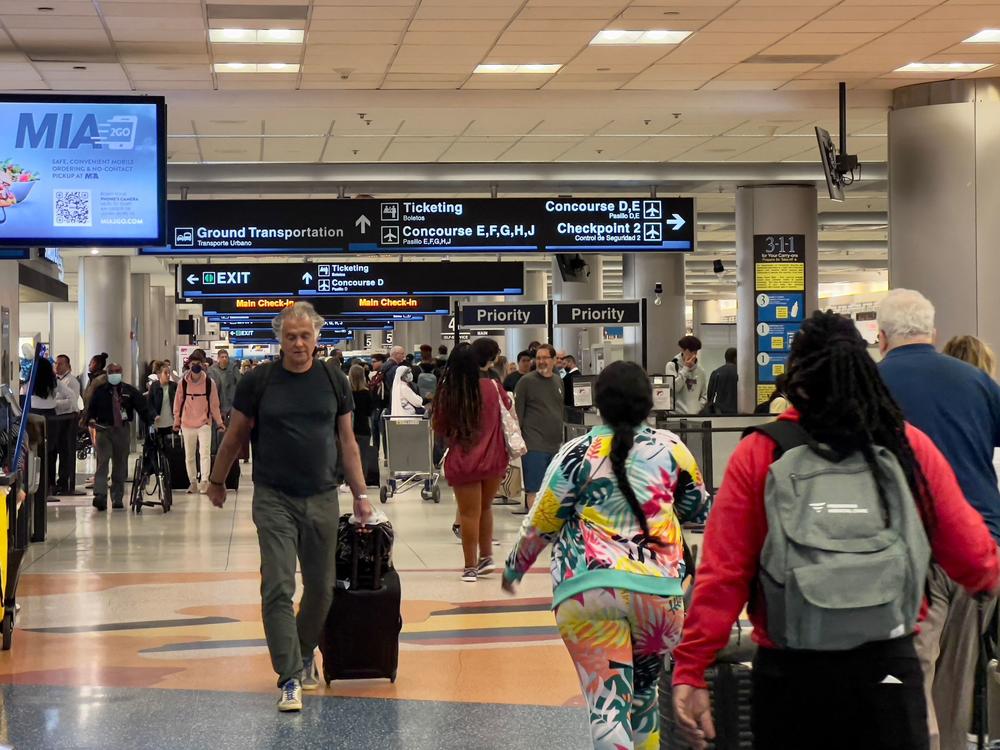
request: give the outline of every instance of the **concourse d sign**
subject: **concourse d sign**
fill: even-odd
[[[642,322],[641,301],[586,301],[584,302],[560,302],[555,304],[555,325],[562,326],[639,326]]]

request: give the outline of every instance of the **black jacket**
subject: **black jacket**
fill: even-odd
[[[151,384],[146,399],[148,403],[148,408],[146,416],[146,424],[152,424],[159,415],[162,408],[164,392],[162,384],[157,380]],[[167,396],[171,405],[171,414],[177,388],[177,383],[170,381],[168,385],[168,392]]]
[[[129,384],[123,383],[118,386],[114,386],[109,383],[104,383],[96,388],[92,396],[86,411],[85,420],[94,420],[98,425],[109,427],[114,425],[113,400],[113,390],[120,389],[121,395],[121,403],[126,412],[127,421],[134,421],[136,413],[143,415],[147,413],[147,405],[146,400],[136,388]]]
[[[736,364],[728,363],[713,371],[709,379],[707,401],[709,407],[713,407],[714,413],[724,415],[734,415],[738,413],[737,403],[738,385],[738,373]]]

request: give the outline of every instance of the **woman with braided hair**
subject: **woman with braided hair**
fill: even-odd
[[[927,750],[929,743],[923,679],[912,632],[886,632],[886,638],[846,650],[799,650],[779,647],[771,640],[761,558],[768,529],[764,495],[777,447],[771,436],[757,432],[742,441],[731,457],[707,527],[692,604],[681,645],[674,651],[674,708],[681,736],[694,750],[701,750],[716,736],[704,674],[728,640],[732,626],[748,603],[758,650],[754,661],[751,723],[757,750],[828,750],[855,747],[871,750]],[[792,407],[778,418],[804,427],[812,451],[835,462],[860,454],[871,468],[881,504],[888,511],[884,451],[895,457],[920,516],[934,559],[964,588],[972,594],[996,591],[1000,577],[995,545],[981,517],[968,504],[947,461],[926,435],[904,421],[851,319],[819,311],[803,324],[792,344],[788,365],[787,395]],[[776,634],[790,622],[778,611],[770,625]],[[829,503],[849,503],[857,497],[829,497]]]
[[[593,745],[600,750],[638,749],[659,750],[657,685],[664,657],[680,640],[684,618],[681,583],[685,573],[680,522],[703,517],[708,502],[695,458],[673,433],[649,428],[645,422],[652,408],[652,390],[646,373],[636,364],[616,361],[600,373],[594,398],[605,424],[566,444],[548,467],[539,498],[525,521],[505,567],[503,589],[510,593],[549,543],[555,544],[552,556],[553,606],[560,633],[575,664],[589,706]]]

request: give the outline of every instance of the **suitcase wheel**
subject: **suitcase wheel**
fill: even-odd
[[[388,497],[388,487],[382,486],[380,489],[380,493],[379,495],[381,504],[386,504]]]
[[[390,677],[390,681],[393,685],[396,682],[397,672],[398,671],[394,670],[391,675]]]

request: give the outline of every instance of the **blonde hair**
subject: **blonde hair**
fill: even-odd
[[[358,364],[353,364],[349,370],[348,378],[353,392],[363,391],[367,389],[364,367]]]
[[[955,337],[948,341],[943,350],[944,354],[968,363],[987,373],[994,378],[996,374],[996,360],[995,353],[989,345],[974,336],[966,335]]]

